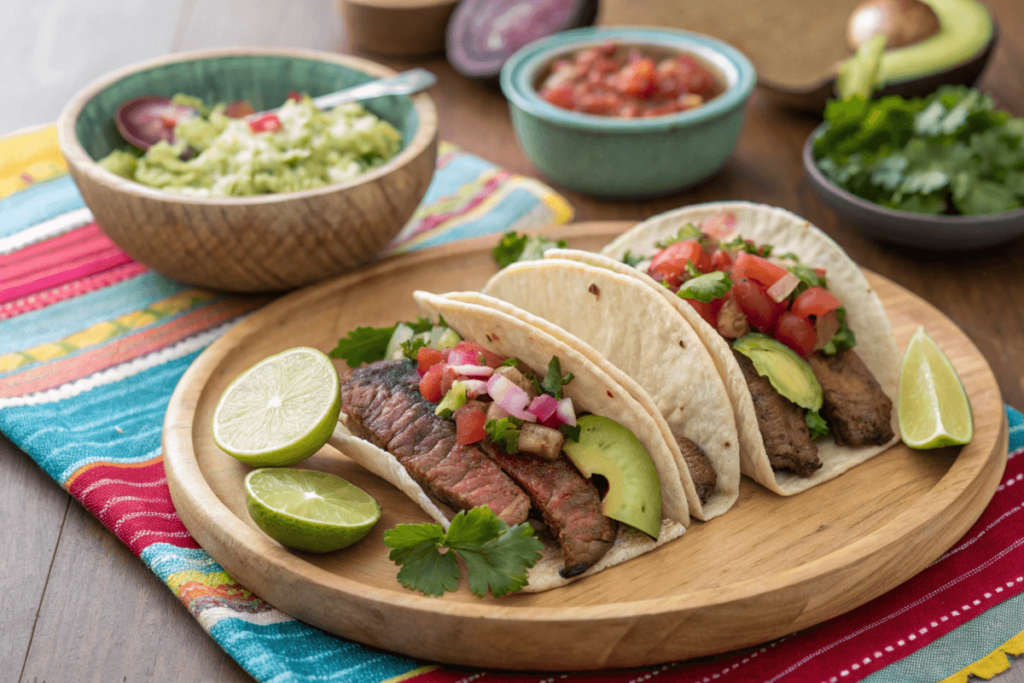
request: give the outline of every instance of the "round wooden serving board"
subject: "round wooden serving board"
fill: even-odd
[[[708,523],[694,522],[683,537],[637,559],[559,589],[537,594],[478,599],[463,584],[458,591],[435,599],[402,588],[381,536],[398,523],[430,521],[413,502],[327,445],[300,466],[334,472],[371,492],[382,505],[383,517],[364,541],[325,557],[289,551],[262,533],[246,513],[243,478],[250,469],[219,450],[210,439],[211,415],[221,393],[233,378],[262,358],[299,344],[330,351],[339,338],[358,325],[382,326],[413,318],[417,310],[411,295],[417,288],[437,292],[479,289],[496,269],[490,254],[496,236],[401,256],[285,296],[241,322],[208,348],[187,371],[172,397],[163,432],[164,461],[175,507],[192,535],[236,580],[278,608],[317,627],[366,644],[420,658],[469,666],[535,670],[574,670],[647,665],[723,652],[759,643],[820,623],[869,601],[918,573],[955,543],[977,519],[995,491],[1007,461],[1007,427],[999,389],[988,364],[968,337],[938,310],[886,279],[867,273],[886,307],[901,348],[922,323],[951,358],[969,392],[975,419],[975,440],[965,447],[915,453],[901,444],[830,482],[791,498],[779,497],[744,479],[738,502],[730,512]],[[572,247],[595,251],[630,225],[607,221],[552,228],[549,236],[567,238]]]

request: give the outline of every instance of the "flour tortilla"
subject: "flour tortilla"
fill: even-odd
[[[744,202],[718,202],[687,207],[656,216],[634,227],[606,246],[599,255],[571,250],[551,250],[545,254],[546,258],[577,260],[628,275],[647,284],[673,305],[703,341],[723,379],[734,410],[739,435],[741,472],[777,493],[787,495],[798,493],[837,476],[887,449],[898,440],[898,436],[885,445],[860,447],[838,446],[831,437],[817,441],[822,467],[806,479],[787,472],[774,472],[770,465],[758,427],[750,392],[728,343],[688,305],[645,274],[620,262],[628,250],[635,256],[649,257],[658,251],[656,244],[673,236],[688,222],[696,225],[717,212],[731,212],[736,216],[738,234],[759,244],[772,244],[775,253],[794,252],[804,265],[826,269],[829,290],[844,303],[849,327],[856,333],[856,351],[894,404],[891,418],[894,433],[899,434],[895,407],[900,357],[884,307],[859,268],[831,238],[802,218],[780,208]]]
[[[454,293],[446,296],[473,303],[494,306],[506,312],[519,310],[520,318],[554,336],[566,332],[586,343],[579,348],[595,364],[633,394],[660,426],[677,466],[693,517],[707,521],[727,511],[737,501],[740,475],[738,435],[729,396],[705,346],[693,330],[657,292],[628,276],[562,258],[512,264],[500,271],[485,285],[484,294]],[[678,437],[686,437],[703,448],[717,473],[716,488],[702,505],[678,445]],[[492,296],[504,301],[495,305]]]
[[[537,592],[562,586],[638,556],[683,535],[689,519],[686,497],[679,480],[678,470],[659,429],[646,411],[621,387],[577,350],[578,340],[558,339],[526,324],[513,316],[485,307],[452,300],[424,292],[415,292],[414,296],[423,315],[436,321],[442,315],[447,324],[464,338],[479,343],[491,352],[506,356],[515,356],[531,367],[546,367],[552,356],[559,356],[563,372],[572,372],[575,377],[563,390],[577,410],[612,417],[635,435],[650,455],[658,472],[662,497],[662,527],[657,541],[621,523],[616,540],[604,557],[580,576],[566,579],[558,574],[564,563],[558,543],[546,542],[542,557],[528,573],[529,584],[522,592]],[[347,456],[383,478],[417,502],[425,512],[447,529],[453,511],[432,501],[392,455],[368,442],[338,430],[332,440]],[[343,412],[339,420],[344,427],[348,418]]]

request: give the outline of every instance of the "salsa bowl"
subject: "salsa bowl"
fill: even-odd
[[[537,168],[552,181],[583,194],[612,198],[634,198],[665,195],[703,181],[719,170],[732,152],[742,126],[743,108],[757,80],[752,66],[742,53],[722,41],[690,32],[669,29],[624,27],[620,28],[586,28],[563,32],[528,44],[507,61],[501,72],[500,84],[509,103],[512,121],[520,145]],[[553,62],[582,49],[598,46],[609,41],[660,56],[688,55],[716,75],[723,92],[695,109],[647,118],[624,118],[596,115],[559,108],[543,99],[537,89]]]
[[[350,180],[308,190],[242,197],[215,198],[197,197],[151,188],[114,174],[97,162],[113,150],[128,147],[112,121],[119,103],[140,95],[185,93],[215,103],[247,98],[258,111],[280,106],[292,90],[317,96],[395,74],[392,70],[371,61],[335,54],[289,49],[223,49],[171,55],[116,71],[87,86],[66,105],[58,120],[59,145],[78,188],[101,229],[132,258],[169,277],[205,287],[242,292],[284,291],[359,267],[379,254],[409,220],[427,189],[435,167],[437,138],[437,112],[428,94],[383,97],[363,103],[367,110],[393,125],[402,135],[402,149],[389,161]]]

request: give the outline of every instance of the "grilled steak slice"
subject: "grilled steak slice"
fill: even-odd
[[[455,426],[452,421],[435,416],[436,405],[426,400],[419,391],[419,377],[414,363],[402,360],[386,360],[354,370],[341,387],[342,410],[349,418],[348,425],[353,433],[394,455],[417,483],[432,497],[455,509],[466,510],[484,504],[509,525],[526,522],[530,507],[530,499],[477,445],[461,446],[457,444]]]
[[[563,552],[564,566],[560,573],[565,578],[577,576],[594,564],[608,551],[616,537],[617,523],[603,515],[600,496],[591,481],[583,477],[571,462],[563,456],[553,461],[544,460],[524,453],[509,456],[489,441],[483,441],[483,449],[529,496],[558,540]]]
[[[701,504],[706,503],[708,498],[715,488],[717,481],[717,475],[709,458],[700,446],[685,437],[677,437],[680,450],[686,463]]]
[[[891,421],[892,402],[855,351],[846,350],[834,355],[813,354],[807,359],[824,392],[824,415],[835,438],[837,444],[854,446],[875,445],[885,444],[894,437]]]
[[[751,393],[759,428],[772,470],[789,470],[801,477],[808,477],[821,467],[817,446],[811,440],[809,430],[804,420],[804,410],[777,392],[767,379],[759,375],[750,359],[734,350],[736,357]]]

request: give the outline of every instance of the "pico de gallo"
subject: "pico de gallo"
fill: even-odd
[[[627,253],[623,261],[646,272],[692,306],[704,320],[726,338],[737,339],[754,330],[771,336],[805,358],[817,350],[828,356],[856,346],[855,335],[847,326],[844,304],[828,290],[826,270],[802,264],[794,253],[774,254],[772,245],[758,244],[735,236],[736,218],[732,213],[720,212],[707,218],[698,226],[685,224],[673,238],[657,244],[658,250],[648,262]]]
[[[687,54],[657,59],[635,48],[624,50],[616,42],[610,41],[597,46],[582,49],[567,59],[556,60],[538,92],[548,102],[561,108],[596,115],[629,118],[661,116],[700,107],[723,91],[714,73]]]

